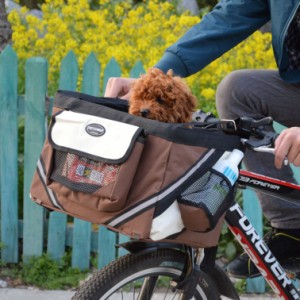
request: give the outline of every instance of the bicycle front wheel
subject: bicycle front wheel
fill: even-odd
[[[172,282],[180,277],[184,268],[185,254],[180,251],[173,249],[161,249],[155,252],[136,254],[129,254],[122,257],[97,272],[77,291],[71,300],[82,300],[127,299],[136,299],[140,300],[153,299],[182,299],[181,291],[172,289]],[[202,271],[196,291],[196,294],[193,299],[200,300],[213,300],[220,299],[217,289],[210,277]]]

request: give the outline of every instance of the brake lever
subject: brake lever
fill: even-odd
[[[266,117],[262,119],[258,120],[255,120],[251,118],[247,117],[241,117],[234,121],[236,122],[237,127],[237,131],[239,136],[246,138],[248,138],[254,134],[255,134],[260,137],[260,129],[265,127],[267,125],[272,125],[274,120],[270,117]]]
[[[277,134],[273,132],[263,131],[262,130],[257,132],[257,137],[259,138],[252,137],[244,139],[246,138],[243,138],[241,139],[242,143],[247,147],[251,149],[258,147],[272,147],[274,146],[274,142],[278,134]]]
[[[275,149],[273,148],[267,147],[272,145],[264,145],[266,146],[253,147],[251,148],[253,151],[265,153],[269,153],[275,155]],[[289,163],[287,156],[286,158],[285,156],[283,163],[286,167]],[[246,143],[245,139],[242,139],[242,143],[244,144]]]
[[[254,120],[252,123],[252,127],[255,128],[263,127],[267,125],[271,125],[273,124],[273,120],[272,117],[265,117],[259,120]]]

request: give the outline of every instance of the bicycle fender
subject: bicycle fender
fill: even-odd
[[[214,268],[210,274],[209,274],[217,287],[219,293],[224,296],[231,299],[237,300],[241,299],[240,298],[233,284],[227,274],[221,267],[216,264],[215,264]]]
[[[148,241],[131,241],[120,244],[115,245],[119,247],[126,249],[128,251],[133,254],[141,253],[146,252],[154,252],[158,250],[159,249],[177,249],[183,251],[187,248],[183,245],[174,243],[167,243]]]

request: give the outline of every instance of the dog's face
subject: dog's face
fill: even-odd
[[[129,102],[129,113],[135,115],[150,119],[157,120],[162,122],[181,123],[190,122],[192,114],[196,106],[196,98],[192,94],[188,86],[180,77],[174,76],[172,71],[170,69],[166,74],[158,69],[150,69],[147,73],[141,76],[133,85]]]

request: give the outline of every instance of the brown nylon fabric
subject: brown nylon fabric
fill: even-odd
[[[152,197],[162,190],[168,187],[181,177],[207,152],[208,148],[178,144],[150,134],[146,138],[145,144],[136,141],[132,153],[126,162],[122,164],[120,173],[115,184],[111,184],[91,194],[75,191],[58,182],[55,182],[50,178],[53,166],[53,158],[54,152],[47,138],[41,156],[45,166],[48,188],[55,193],[58,202],[64,210],[61,210],[53,205],[37,172],[34,175],[31,187],[31,199],[37,203],[52,210],[61,211],[71,216],[105,226],[110,221],[124,212],[130,211],[136,207],[141,201]],[[182,217],[186,227],[183,232],[171,239],[165,239],[165,241],[188,244],[194,247],[210,247],[216,245],[218,241],[224,217],[221,218],[215,228],[205,233],[197,231],[205,231],[209,226],[209,221],[203,210],[190,208],[182,210]],[[108,226],[112,230],[125,234],[135,239],[149,239],[151,224],[155,209],[155,204],[115,228]],[[61,110],[54,107],[53,114]]]
[[[224,222],[224,214],[219,220],[217,224],[214,229],[208,232],[203,233],[189,230],[185,230],[176,237],[172,239],[165,239],[164,241],[168,242],[181,243],[197,248],[203,248],[216,246],[218,243],[223,222]]]
[[[204,232],[210,229],[211,225],[209,220],[205,211],[196,207],[179,203],[179,206],[182,219],[184,224],[186,228],[193,231]]]

